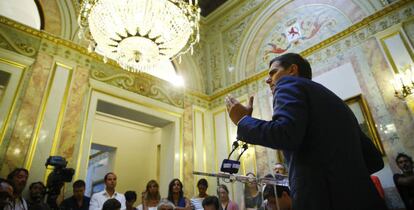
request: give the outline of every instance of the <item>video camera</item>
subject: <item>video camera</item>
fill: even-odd
[[[50,156],[47,160],[45,164],[46,168],[48,168],[48,166],[54,166],[53,171],[49,174],[46,185],[48,197],[47,195],[47,203],[51,209],[58,209],[57,206],[56,200],[60,193],[61,189],[63,186],[65,182],[71,182],[75,171],[73,168],[66,168],[67,164],[67,162],[64,157],[58,156]]]

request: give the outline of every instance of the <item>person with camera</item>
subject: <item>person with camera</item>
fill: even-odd
[[[41,182],[33,182],[29,187],[29,197],[27,201],[28,207],[29,210],[36,209],[48,210],[50,209],[49,207],[44,201],[45,196],[46,192],[46,186]]]
[[[114,199],[118,200],[121,204],[121,210],[125,210],[126,208],[125,204],[126,200],[123,194],[116,192],[115,189],[117,181],[117,177],[114,172],[110,172],[106,174],[104,178],[105,188],[103,191],[93,194],[90,203],[89,210],[101,210],[103,206],[104,203],[109,199]]]
[[[64,200],[60,205],[60,209],[63,210],[89,210],[90,198],[84,195],[85,191],[85,187],[86,185],[84,181],[82,180],[78,180],[73,183],[73,195],[70,197]]]
[[[27,169],[21,168],[17,168],[8,174],[7,179],[9,181],[12,183],[14,189],[13,198],[10,205],[5,208],[5,210],[28,210],[28,208],[27,204],[25,200],[22,196],[22,193],[26,185],[28,179],[29,173]]]

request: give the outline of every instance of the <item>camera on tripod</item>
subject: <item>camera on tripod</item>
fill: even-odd
[[[75,171],[73,168],[66,168],[67,164],[67,162],[64,157],[58,156],[50,156],[47,160],[45,164],[46,168],[48,168],[48,166],[54,166],[53,170],[49,175],[47,181],[46,188],[47,186],[47,203],[51,209],[57,209],[57,207],[56,200],[60,193],[61,189],[63,186],[65,182],[71,182]]]

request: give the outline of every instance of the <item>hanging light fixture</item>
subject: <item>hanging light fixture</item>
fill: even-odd
[[[169,59],[173,59],[193,49],[194,44],[199,41],[199,29],[200,11],[197,0],[190,0],[186,1],[182,0],[83,0],[79,17],[78,19],[81,30],[79,35],[90,41],[88,51],[95,51],[104,56],[104,62],[109,58],[116,60],[121,67],[129,71],[135,72],[142,71],[148,72],[158,63]]]
[[[414,66],[408,65],[407,65],[399,69],[399,73],[394,75],[394,79],[391,81],[393,85],[394,91],[394,96],[401,99],[404,99],[414,93]]]

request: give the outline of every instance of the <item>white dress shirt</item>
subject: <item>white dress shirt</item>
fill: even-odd
[[[21,198],[17,198],[14,202],[10,203],[12,204],[7,206],[3,209],[6,210],[28,210],[28,207],[26,202],[25,199]]]
[[[125,210],[126,208],[126,201],[124,195],[120,193],[116,192],[112,195],[112,198],[105,190],[100,192],[99,192],[92,195],[90,202],[89,210],[102,210],[103,205],[106,200],[113,198],[117,199],[121,204],[121,210]]]

